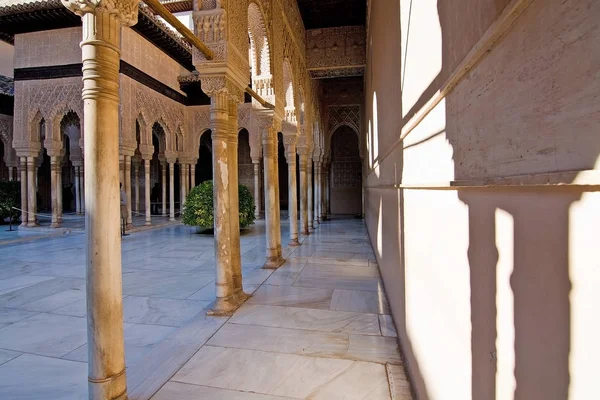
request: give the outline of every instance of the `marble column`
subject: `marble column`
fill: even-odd
[[[313,215],[313,165],[312,158],[308,156],[307,163],[307,189],[308,211],[308,226],[309,230],[314,230]]]
[[[299,159],[300,163],[300,205],[301,233],[304,235],[309,235],[308,220],[308,202],[307,195],[308,191],[307,184],[307,156],[308,152],[307,148],[298,148]]]
[[[239,305],[234,282],[234,272],[232,262],[233,255],[232,242],[232,220],[240,217],[230,210],[231,203],[232,167],[230,163],[230,152],[228,148],[231,141],[231,126],[229,122],[229,92],[219,84],[218,88],[202,80],[202,89],[209,88],[207,94],[211,99],[210,111],[211,121],[213,178],[215,259],[216,269],[215,283],[216,287],[216,299],[209,309],[209,314],[216,315],[230,315]]]
[[[63,216],[63,194],[62,171],[63,171],[62,164],[63,160],[62,157],[57,157],[57,167],[56,165],[57,171],[57,215],[58,225],[62,224]]]
[[[280,213],[280,206],[278,192],[278,176],[277,131],[272,125],[272,118],[268,121],[261,121],[262,136],[264,168],[264,190],[265,212],[266,259],[263,268],[274,269],[280,267],[284,260],[281,255]]]
[[[80,166],[75,166],[75,201],[76,213],[77,215],[81,214],[81,210],[80,191]]]
[[[81,210],[82,214],[86,214],[85,201],[85,163],[81,168],[80,178],[80,182]]]
[[[325,162],[322,162],[321,165],[321,221],[325,221],[327,218],[326,198],[327,192],[327,177],[325,167]]]
[[[196,164],[194,163],[190,165],[190,191],[189,189],[188,194],[196,185],[196,178],[195,173],[196,175],[195,168]]]
[[[27,182],[28,186],[27,190],[28,198],[28,216],[27,214],[28,222],[27,226],[32,227],[38,226],[35,213],[37,212],[37,189],[36,185],[37,179],[36,174],[37,170],[35,162],[35,158],[30,156],[31,157],[27,157]]]
[[[179,173],[180,187],[180,208],[179,210],[181,214],[183,213],[183,209],[185,194],[185,182],[184,177],[185,173],[185,165],[181,163],[178,165],[180,166],[179,170],[180,174]]]
[[[254,215],[257,220],[260,216],[261,203],[260,198],[260,160],[261,159],[257,158],[252,159],[254,171],[254,192],[255,210]]]
[[[135,200],[133,203],[133,209],[135,212],[139,212],[139,198],[140,200],[139,191],[140,187],[139,182],[139,165],[137,161],[135,161],[133,166],[134,184],[134,192]]]
[[[298,233],[298,227],[297,180],[296,155],[296,147],[297,137],[295,131],[289,136],[284,136],[284,141],[286,153],[285,155],[288,167],[288,214],[290,230],[290,237],[289,246],[299,246]]]
[[[128,229],[131,229],[132,225],[132,205],[131,170],[131,156],[125,154],[124,159],[124,166],[125,180],[124,184],[126,193],[127,209],[127,213],[126,224]]]
[[[162,217],[167,215],[166,210],[167,195],[166,178],[166,162],[162,161],[160,162],[161,174],[161,188],[162,196],[161,209],[161,213]]]
[[[317,224],[321,224],[321,164],[319,161],[315,161],[315,220]]]
[[[174,193],[175,195],[174,186],[174,173],[175,161],[168,161],[169,169],[169,221],[175,221],[175,208]]]
[[[229,191],[231,242],[231,262],[234,296],[240,297],[248,297],[243,293],[242,280],[241,255],[240,242],[239,207],[239,178],[238,155],[238,101],[234,100],[231,97],[228,102],[228,111],[229,133],[227,145],[228,147],[228,157],[227,161],[229,170]]]
[[[21,178],[21,222],[20,226],[25,228],[28,224],[28,188],[27,179],[28,175],[27,170],[27,157],[20,157],[20,164],[21,168],[20,172]]]
[[[14,175],[14,170],[12,166],[8,166],[7,169],[8,167],[8,179],[9,181],[13,181],[14,180],[13,173]]]
[[[50,156],[50,163],[51,197],[51,210],[52,214],[51,221],[51,227],[55,228],[59,227],[58,216],[58,180],[57,176],[58,172],[57,157],[55,156]]]
[[[327,219],[330,214],[330,163],[326,164],[325,175],[325,187],[326,191],[325,202],[325,215]]]
[[[62,0],[63,4],[83,18],[83,38],[81,42],[83,66],[83,83],[84,125],[85,138],[84,149],[86,166],[85,171],[86,193],[86,238],[88,349],[88,389],[89,399],[100,400],[126,400],[127,396],[123,326],[121,252],[119,191],[119,88],[120,30],[122,25],[132,25],[137,21],[138,9],[138,0],[122,0],[118,2],[107,0],[86,1],[76,0]]]
[[[150,171],[151,158],[146,158],[148,159],[144,159],[145,179],[145,225],[150,227],[151,223],[151,201],[150,196],[151,192]]]

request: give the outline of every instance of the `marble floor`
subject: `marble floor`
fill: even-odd
[[[274,271],[261,269],[265,253],[264,224],[261,220],[241,235],[242,264],[245,291],[254,295],[231,317],[207,317],[204,310],[214,297],[214,253],[212,236],[198,234],[193,228],[177,225],[132,234],[122,239],[124,328],[129,399],[181,400],[186,399],[410,399],[410,389],[404,373],[393,322],[373,253],[362,220],[349,219],[328,221],[322,224],[297,247],[283,247],[286,264]],[[87,363],[84,251],[84,234],[74,233],[0,246],[0,399],[87,399]],[[289,232],[287,224],[281,224],[284,244]]]

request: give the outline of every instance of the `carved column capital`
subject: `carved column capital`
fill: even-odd
[[[138,10],[139,0],[61,0],[61,3],[68,9],[75,14],[81,17],[88,13],[95,14],[99,12],[104,12],[114,16],[123,26],[131,26],[137,24],[138,14]]]

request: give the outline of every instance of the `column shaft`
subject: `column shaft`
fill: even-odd
[[[175,193],[174,188],[174,171],[175,163],[170,161],[169,166],[169,220],[171,221],[175,221],[175,202],[174,197]]]
[[[254,215],[257,220],[260,216],[261,203],[260,198],[260,159],[253,160],[254,176],[254,194],[255,208]]]
[[[133,203],[133,210],[137,212],[139,212],[139,198],[140,200],[139,191],[140,187],[139,182],[139,166],[135,163],[133,168],[134,174],[134,190],[135,200]]]
[[[27,170],[27,157],[20,157],[20,161],[21,169],[20,173],[21,179],[21,223],[20,227],[26,227],[28,223],[28,190],[27,175],[28,177]]]
[[[243,295],[242,288],[241,254],[240,243],[239,206],[239,183],[238,152],[238,106],[237,102],[229,100],[228,105],[228,115],[229,129],[228,152],[229,180],[229,197],[230,211],[229,215],[231,234],[231,261],[232,273],[234,296],[238,296]]]
[[[75,200],[76,214],[81,214],[80,190],[80,168],[79,166],[75,166]]]
[[[35,213],[37,212],[37,189],[36,184],[37,180],[35,175],[37,170],[34,157],[27,157],[27,181],[28,187],[27,191],[28,197],[28,216],[27,214],[28,222],[28,226],[33,227],[37,226],[36,217]]]
[[[277,152],[276,131],[271,127],[263,129],[262,135],[263,145],[264,175],[265,226],[266,246],[266,262],[263,268],[278,268],[283,262],[281,255],[281,237],[279,224],[280,222],[280,208],[278,192]]]
[[[150,167],[151,159],[144,159],[145,177],[145,225],[151,225],[151,205],[150,192],[151,188],[150,175]]]
[[[161,171],[161,191],[162,195],[161,202],[161,214],[162,216],[166,216],[167,189],[166,182],[166,165],[165,161],[160,163]]]
[[[298,208],[297,197],[298,197],[297,188],[296,153],[295,144],[288,144],[289,147],[286,151],[286,158],[288,166],[288,213],[290,229],[290,239],[289,246],[295,246],[299,245],[298,234]]]
[[[110,11],[98,6],[94,11],[83,15],[83,39],[81,43],[83,64],[83,91],[85,144],[84,149],[86,166],[85,170],[86,212],[86,238],[87,296],[89,399],[127,399],[123,327],[120,216],[119,161],[119,75],[120,23]]]
[[[309,235],[308,220],[308,202],[307,195],[308,191],[307,186],[307,158],[306,149],[302,149],[303,151],[300,155],[300,201],[301,223],[301,230],[303,235]]]
[[[307,161],[307,184],[308,216],[308,226],[309,230],[314,229],[313,216],[313,167],[312,158],[309,157]]]
[[[126,223],[129,229],[132,225],[132,205],[131,170],[131,156],[127,155],[125,157],[124,164],[125,180],[124,184],[126,192],[127,210],[127,218]]]
[[[56,165],[57,171],[57,213],[58,223],[61,224],[63,217],[63,195],[62,172],[62,157],[58,157],[57,160],[57,167]]]
[[[191,170],[190,172],[191,186],[189,191],[191,191],[196,185],[195,168],[195,164],[191,164],[190,166]]]
[[[51,221],[51,227],[55,228],[59,226],[58,219],[58,190],[57,165],[56,156],[51,156],[50,170],[51,186],[51,210],[52,214]]]
[[[216,298],[210,313],[215,314],[226,314],[235,309],[235,290],[233,280],[232,255],[232,226],[231,219],[238,216],[230,212],[230,200],[231,170],[229,162],[229,154],[228,145],[230,133],[230,127],[228,121],[228,93],[218,92],[211,95],[211,110],[212,154],[213,169],[214,229],[216,272],[215,282],[216,288]]]

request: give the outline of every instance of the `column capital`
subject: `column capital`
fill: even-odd
[[[261,158],[259,157],[254,157],[256,158],[252,158],[252,163],[256,165],[259,165],[260,163]]]
[[[61,2],[65,7],[78,16],[82,17],[86,14],[95,14],[99,12],[104,12],[114,16],[123,26],[131,26],[137,24],[138,14],[138,10],[139,0],[61,0]]]
[[[202,90],[206,95],[212,98],[213,96],[222,95],[221,101],[240,103],[244,101],[244,89],[226,74],[206,75],[200,75],[199,78]],[[228,105],[223,103],[222,107],[227,109]]]

